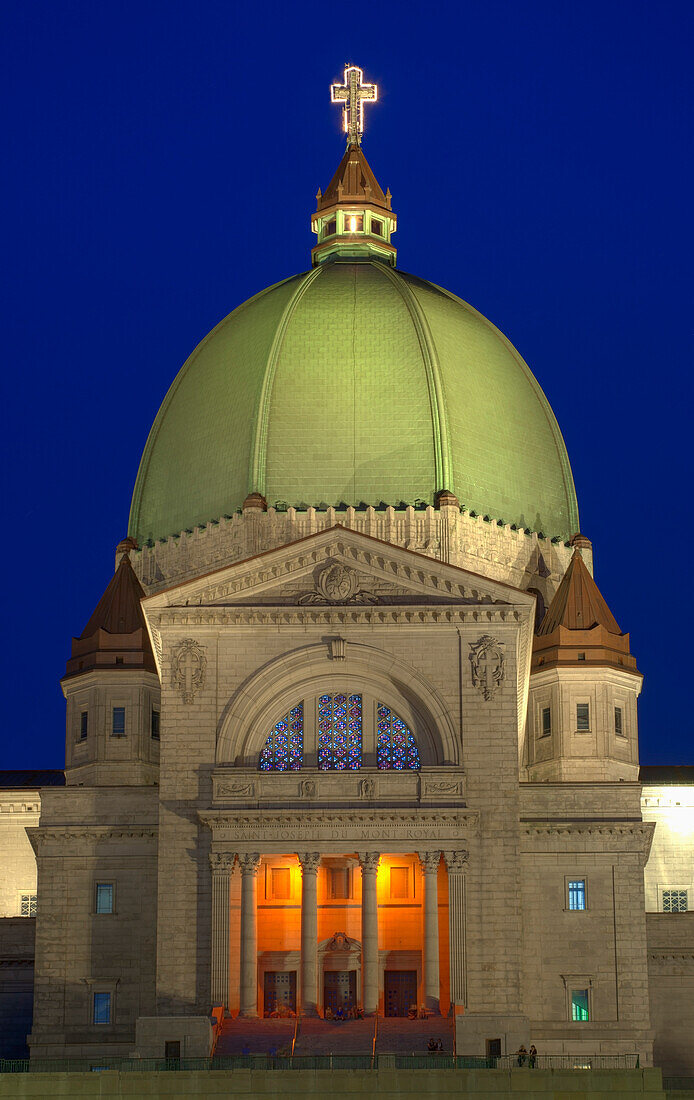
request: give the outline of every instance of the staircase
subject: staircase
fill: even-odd
[[[422,1020],[412,1020],[400,1017],[379,1018],[376,1049],[376,1053],[427,1054],[429,1039],[442,1040],[444,1054],[453,1054],[454,1020],[438,1016]]]
[[[294,1018],[280,1019],[250,1019],[238,1017],[234,1019],[224,1019],[215,1050],[215,1057],[246,1054],[268,1054],[285,1049],[290,1052],[296,1022]]]
[[[331,1021],[314,1018],[301,1018],[299,1032],[294,1052],[296,1056],[324,1054],[360,1054],[372,1056],[375,1019],[369,1017],[361,1020]]]

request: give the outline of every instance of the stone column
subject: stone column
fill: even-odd
[[[239,856],[242,878],[241,901],[241,953],[240,980],[240,1017],[258,1017],[257,976],[257,875],[260,864],[260,853],[243,853]]]
[[[210,853],[210,862],[212,873],[211,950],[211,1001],[213,1007],[222,1005],[227,1011],[229,1007],[229,985],[230,963],[229,947],[230,939],[230,882],[234,869],[235,853],[215,853]]]
[[[320,852],[304,852],[298,854],[302,872],[301,931],[301,1013],[305,1016],[316,1016],[318,1003],[317,914],[317,872],[320,859]]]
[[[444,852],[448,875],[449,899],[449,951],[450,997],[452,1014],[455,1014],[455,1005],[466,1005],[465,910],[465,874],[469,858],[469,852],[464,850]]]
[[[438,873],[441,851],[419,853],[420,864],[424,875],[424,948],[423,954],[424,972],[424,1004],[428,1011],[438,1014],[440,1010],[439,955],[438,908]]]
[[[367,852],[359,855],[362,877],[362,1001],[365,1014],[374,1014],[378,1012],[379,996],[379,956],[378,931],[377,875],[380,853]]]

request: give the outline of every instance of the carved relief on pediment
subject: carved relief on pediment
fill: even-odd
[[[313,573],[314,588],[299,595],[298,603],[302,605],[334,605],[357,604],[365,605],[378,603],[378,598],[374,593],[362,588],[361,576],[354,570],[335,559],[329,559]]]

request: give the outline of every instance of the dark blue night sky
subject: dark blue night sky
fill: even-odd
[[[3,111],[2,272],[5,725],[0,767],[60,767],[64,759],[64,704],[58,683],[73,634],[79,634],[112,573],[115,544],[126,532],[131,490],[149,427],[172,378],[193,347],[225,314],[258,290],[310,265],[310,215],[318,186],[325,188],[344,149],[338,109],[329,103],[329,86],[351,59],[379,86],[380,102],[367,109],[365,152],[398,213],[399,266],[454,290],[497,324],[529,362],[555,410],[573,462],[583,531],[594,541],[596,578],[646,676],[639,712],[643,762],[694,762],[687,592],[691,584],[692,522],[692,52],[694,9],[691,3],[608,0],[365,5],[87,2],[36,2],[5,7],[0,57]]]

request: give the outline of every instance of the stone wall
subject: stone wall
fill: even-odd
[[[650,857],[645,870],[646,900],[646,910],[651,913],[662,911],[662,892],[664,888],[688,890],[688,910],[694,910],[694,786],[654,786],[643,784],[641,804],[643,819],[655,823],[655,831]]]
[[[31,1028],[33,998],[35,918],[12,917],[0,919],[0,1058],[25,1058],[28,1054],[26,1038]]]
[[[20,916],[21,893],[36,894],[36,859],[26,833],[26,828],[38,825],[40,806],[39,790],[7,789],[0,792],[0,918]]]
[[[694,927],[694,911],[683,913],[648,913],[646,919],[648,946],[651,1022],[655,1032],[654,1059],[667,1076],[694,1076]]]

